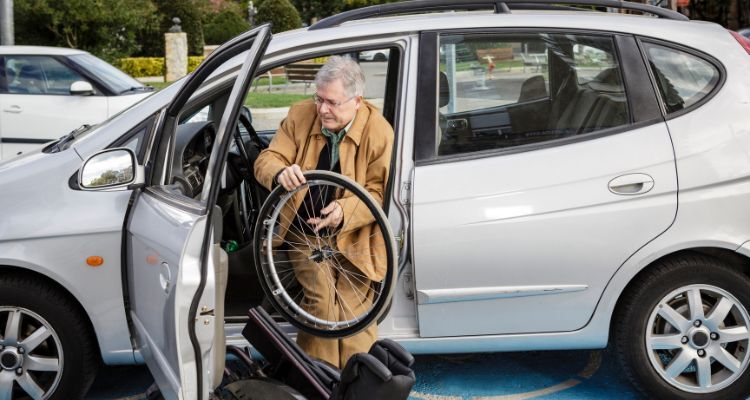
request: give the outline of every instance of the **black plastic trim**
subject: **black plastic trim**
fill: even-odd
[[[618,35],[614,38],[617,50],[621,57],[620,61],[623,82],[625,89],[629,112],[632,122],[646,121],[663,117],[659,100],[658,89],[654,86],[652,82],[646,83],[642,78],[649,75],[649,69],[638,45],[638,44],[633,36]]]
[[[42,139],[24,138],[20,138],[2,137],[0,139],[0,143],[19,144],[42,144],[57,140],[55,139]]]
[[[418,77],[416,98],[419,99],[415,108],[415,120],[414,160],[434,158],[436,143],[438,89],[437,81],[438,67],[438,32],[425,32],[420,35],[419,46]]]

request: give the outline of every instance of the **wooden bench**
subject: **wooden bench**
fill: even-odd
[[[315,80],[316,75],[323,65],[324,64],[310,63],[294,63],[285,66],[284,68],[286,76],[287,84],[292,83],[305,83],[305,95],[307,89]]]

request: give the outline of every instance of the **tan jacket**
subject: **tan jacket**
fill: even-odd
[[[392,127],[372,104],[364,100],[357,113],[351,128],[346,134],[339,147],[341,173],[355,181],[369,192],[382,207],[385,189],[388,180],[394,136]],[[258,157],[254,167],[256,179],[269,190],[272,186],[273,179],[284,168],[293,164],[299,165],[303,171],[315,169],[322,149],[326,143],[314,102],[308,99],[292,106],[270,144]],[[374,218],[364,204],[356,205],[360,201],[347,192],[339,201],[344,212],[343,231],[338,235],[337,246],[354,265],[373,281],[382,281],[386,271],[385,243],[379,229],[375,229]],[[282,214],[279,235],[283,238],[307,191],[299,191],[291,201],[292,207],[286,207]]]

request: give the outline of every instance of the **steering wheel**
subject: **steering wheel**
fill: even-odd
[[[267,197],[267,193],[254,178],[254,161],[265,146],[263,144],[252,125],[252,118],[249,110],[243,107],[242,111],[239,117],[239,122],[245,129],[250,137],[250,142],[246,145],[238,125],[234,133],[234,138],[239,154],[239,158],[242,165],[234,165],[239,168],[239,173],[243,181],[240,185],[240,191],[242,196],[241,207],[243,227],[243,238],[249,242],[252,238],[252,231],[255,221],[255,217],[263,201]]]

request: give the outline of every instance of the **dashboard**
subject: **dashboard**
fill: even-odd
[[[202,190],[209,159],[216,134],[213,122],[206,121],[178,125],[175,146],[175,156],[172,167],[173,183],[179,184],[184,195],[194,198],[200,195]]]

